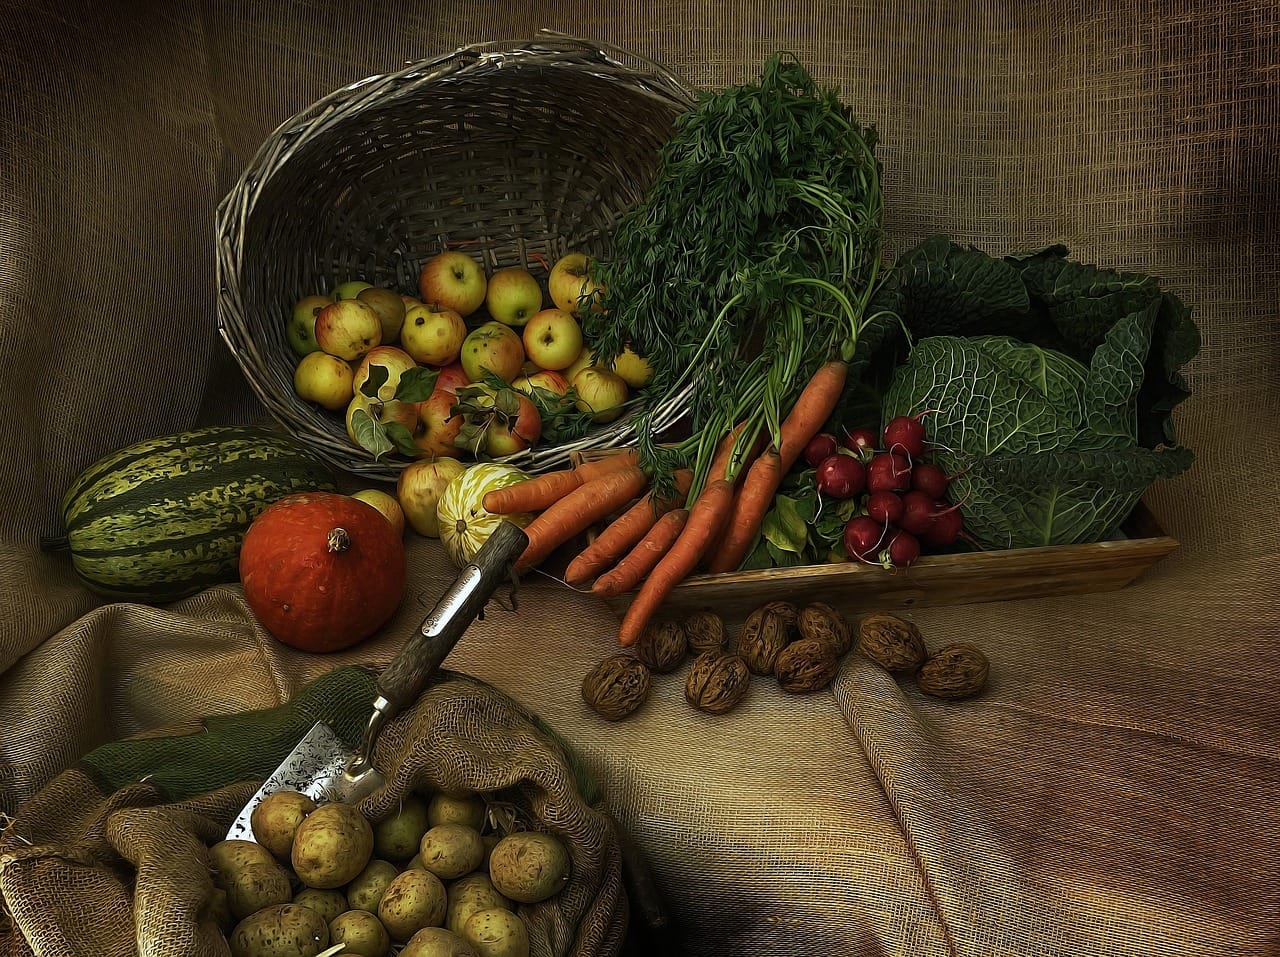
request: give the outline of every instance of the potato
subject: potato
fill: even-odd
[[[423,867],[443,879],[454,879],[475,870],[484,860],[485,852],[483,841],[478,831],[469,825],[458,823],[444,823],[430,828],[423,836],[420,846],[420,854]]]
[[[530,950],[528,932],[521,918],[510,910],[493,908],[475,912],[466,922],[461,935],[471,946],[478,957],[528,957]]]
[[[493,849],[489,862],[489,874],[495,888],[506,897],[522,903],[536,903],[553,896],[568,883],[570,860],[565,846],[554,836],[542,832],[526,831],[506,835]]]
[[[215,885],[225,888],[228,877],[235,871],[248,864],[276,864],[275,859],[265,847],[253,841],[231,839],[218,842],[211,847],[208,855]]]
[[[399,957],[477,957],[476,952],[472,946],[454,932],[439,927],[429,927],[419,931],[408,941],[400,952]]]
[[[304,818],[317,807],[315,803],[309,796],[296,791],[282,790],[267,795],[252,811],[250,819],[251,830],[256,840],[270,851],[277,860],[287,864],[290,860],[295,831]]]
[[[371,860],[361,872],[347,885],[346,894],[351,909],[357,909],[376,913],[381,899],[387,887],[399,872],[395,865],[387,861],[375,858]]]
[[[331,944],[345,944],[342,954],[351,954],[357,957],[383,957],[389,952],[391,944],[388,932],[376,915],[366,910],[349,910],[335,917],[329,926]]]
[[[213,921],[224,935],[230,933],[234,928],[236,921],[231,912],[228,901],[228,896],[226,890],[220,887],[214,887],[210,896],[205,903],[200,913],[200,919],[205,919]]]
[[[452,795],[441,792],[432,796],[428,805],[427,818],[429,827],[450,823],[466,824],[478,831],[483,830],[487,812],[487,806],[484,800],[477,795]]]
[[[234,918],[238,921],[267,906],[290,903],[293,893],[288,874],[278,863],[269,864],[257,863],[245,865],[229,875],[226,889],[228,906]]]
[[[406,864],[404,869],[425,869],[420,852],[414,855]]]
[[[236,927],[229,940],[233,957],[314,957],[327,947],[329,942],[328,928],[318,914],[309,908],[294,904],[283,904],[267,907],[244,918]]]
[[[416,931],[429,926],[441,926],[447,906],[446,890],[439,878],[427,870],[410,869],[402,872],[393,880],[384,893],[378,907],[378,916],[395,941],[407,941]]]
[[[374,853],[381,858],[393,861],[404,861],[416,853],[423,835],[429,827],[427,803],[417,796],[408,795],[403,800],[398,810],[390,816],[374,824]]]
[[[495,889],[488,875],[482,872],[476,872],[463,876],[447,886],[447,905],[444,926],[456,934],[460,934],[463,926],[468,918],[476,911],[495,908],[512,909],[512,903]]]
[[[487,872],[489,869],[490,860],[493,849],[502,838],[501,834],[494,832],[485,834],[481,836],[484,843],[485,854],[482,862],[480,868]]]
[[[340,890],[304,887],[293,896],[293,903],[309,907],[318,912],[327,924],[340,914],[350,909],[346,896]]]
[[[355,806],[335,802],[320,806],[305,818],[296,831],[291,858],[294,871],[302,882],[308,886],[323,889],[337,888],[347,883],[363,870],[371,858],[373,843],[372,826]]]

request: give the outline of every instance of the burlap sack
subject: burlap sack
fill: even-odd
[[[213,889],[206,848],[226,836],[228,826],[266,775],[321,715],[346,741],[356,742],[374,695],[374,677],[364,669],[344,668],[317,679],[288,704],[274,709],[209,720],[204,733],[128,740],[98,748],[75,767],[60,774],[25,805],[0,838],[0,888],[30,952],[41,956],[138,954],[222,957],[230,951],[209,910]],[[571,851],[570,883],[550,901],[519,907],[530,933],[531,953],[543,957],[593,957],[620,953],[627,931],[629,907],[622,881],[622,852],[617,830],[594,785],[552,729],[491,686],[461,675],[446,674],[428,688],[413,707],[387,725],[378,742],[374,763],[388,772],[386,786],[360,804],[373,822],[391,814],[408,792],[479,793],[516,807],[519,823],[556,833]]]

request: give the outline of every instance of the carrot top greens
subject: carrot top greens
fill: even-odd
[[[766,61],[759,82],[702,94],[696,107],[677,120],[675,132],[663,149],[655,179],[641,203],[626,214],[617,226],[611,258],[596,264],[596,277],[606,289],[606,313],[590,315],[585,324],[600,361],[608,361],[630,343],[654,367],[652,408],[687,388],[691,437],[672,449],[660,446],[649,425],[652,413],[641,413],[636,421],[641,460],[660,484],[683,466],[695,471],[688,501],[694,501],[703,484],[719,439],[744,422],[727,476],[736,474],[742,457],[765,429],[776,442],[781,421],[804,384],[832,356],[851,357],[877,283],[882,243],[882,200],[874,127],[862,127],[832,89],[821,89],[794,58],[776,54]]]

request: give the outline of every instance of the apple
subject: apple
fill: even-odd
[[[295,392],[304,400],[314,402],[331,411],[340,410],[351,401],[353,394],[353,374],[350,365],[342,359],[317,351],[305,355],[295,369],[293,378]]]
[[[475,398],[474,402],[482,408],[494,408],[484,430],[484,449],[487,454],[494,457],[507,456],[530,447],[540,438],[542,429],[541,416],[536,406],[526,394],[507,389],[507,394],[516,398],[517,410],[514,415],[498,410],[500,400],[493,390],[485,389],[484,394]]]
[[[489,321],[469,333],[464,340],[460,355],[462,368],[471,382],[482,382],[484,372],[488,370],[508,382],[519,375],[525,359],[521,337],[508,326],[498,321]]]
[[[439,369],[439,372],[434,391],[443,391],[456,394],[457,389],[469,385],[471,381],[464,370],[460,362],[454,362]]]
[[[632,388],[642,388],[652,378],[653,370],[647,360],[639,355],[628,346],[615,359],[612,364],[612,369]]]
[[[380,489],[360,489],[350,496],[379,510],[396,531],[397,536],[403,536],[405,525],[405,516],[402,508],[396,497]]]
[[[492,318],[510,326],[523,326],[543,308],[543,291],[537,280],[525,269],[518,267],[509,267],[495,272],[488,281],[485,303]]]
[[[512,384],[514,388],[526,393],[531,393],[533,388],[541,388],[559,396],[565,396],[569,389],[569,381],[559,371],[541,370],[530,375],[518,377]]]
[[[543,309],[532,317],[524,327],[522,339],[526,356],[541,369],[554,371],[564,369],[573,364],[582,351],[583,339],[581,328],[572,314],[560,308]]]
[[[420,300],[412,296],[405,294],[400,294],[400,297],[407,311],[409,307],[424,305]]]
[[[345,419],[347,433],[353,443],[358,447],[362,447],[353,427],[354,413],[358,410],[363,410],[377,422],[384,424],[397,422],[405,427],[411,435],[417,430],[419,423],[417,404],[404,402],[394,399],[385,401],[367,396],[357,391],[353,396],[347,408]]]
[[[456,394],[437,388],[429,398],[417,404],[419,422],[414,432],[414,442],[425,456],[458,458],[462,454],[455,441],[465,421],[462,414],[452,415],[452,409],[456,401]]]
[[[622,413],[622,407],[629,395],[627,384],[617,373],[597,366],[587,366],[570,381],[578,396],[576,404],[580,411],[592,413],[593,422],[604,423],[616,420]]]
[[[420,461],[412,463],[402,470],[398,479],[396,493],[399,504],[410,526],[418,533],[426,537],[439,538],[439,526],[437,510],[438,503],[446,488],[452,480],[465,472],[466,466],[456,459],[442,458],[432,461]]]
[[[476,311],[485,300],[487,285],[485,274],[481,264],[467,254],[453,249],[436,254],[424,264],[419,274],[419,294],[422,302],[452,309],[464,318]]]
[[[571,382],[581,370],[594,365],[594,352],[589,348],[584,347],[582,351],[572,364],[563,371],[565,378]]]
[[[355,298],[369,306],[378,317],[382,326],[382,343],[393,343],[398,337],[405,318],[406,306],[399,294],[389,289],[372,286],[361,291]]]
[[[563,256],[553,265],[548,278],[548,294],[557,307],[575,315],[580,312],[580,300],[583,296],[594,294],[599,287],[590,277],[590,259],[584,252],[570,252]],[[600,312],[603,308],[598,295],[593,295],[592,304],[592,311]]]
[[[354,280],[341,283],[335,286],[330,298],[334,301],[338,301],[346,299],[354,299],[365,289],[372,288],[372,284],[364,281]]]
[[[378,317],[369,306],[355,299],[344,299],[327,305],[317,315],[315,333],[317,343],[324,352],[351,361],[359,358],[381,342],[382,326]]]
[[[333,301],[327,297],[317,294],[303,297],[294,306],[286,326],[286,336],[291,346],[298,355],[303,356],[320,349],[315,339],[315,327],[317,317],[320,311]]]
[[[417,363],[404,351],[394,346],[384,346],[380,345],[371,350],[362,357],[355,371],[353,386],[358,391],[368,379],[371,367],[375,365],[384,367],[387,371],[387,380],[379,387],[377,397],[384,401],[394,398],[401,376],[408,370],[416,367]]]
[[[451,307],[432,305],[414,306],[407,311],[400,334],[400,340],[404,350],[418,362],[428,365],[442,366],[456,361],[467,334],[466,325],[461,315]]]

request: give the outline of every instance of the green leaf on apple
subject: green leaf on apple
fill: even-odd
[[[435,388],[439,375],[438,370],[422,366],[418,366],[407,370],[401,374],[395,393],[395,399],[406,402],[420,402],[430,398]]]
[[[416,458],[422,451],[415,443],[409,430],[401,422],[387,422],[383,427],[387,438],[401,454],[410,457]]]
[[[366,397],[377,398],[380,388],[388,381],[389,371],[387,367],[375,363],[369,365],[366,379],[361,385],[360,390]]]
[[[384,426],[373,418],[368,412],[362,409],[357,409],[352,414],[351,424],[353,432],[359,445],[374,455],[375,460],[378,460],[396,447],[388,437]]]

